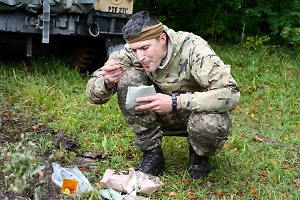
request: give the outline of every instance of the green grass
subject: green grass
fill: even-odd
[[[300,151],[292,151],[289,147],[300,146],[300,82],[299,49],[292,51],[288,49],[280,48],[258,49],[254,51],[249,49],[241,49],[237,46],[216,46],[215,49],[225,62],[232,65],[232,73],[241,88],[241,100],[239,105],[233,113],[233,133],[220,153],[210,159],[213,170],[206,179],[186,181],[190,178],[186,170],[188,159],[188,146],[185,138],[166,137],[163,141],[163,147],[165,154],[167,171],[161,178],[164,185],[149,198],[154,199],[192,199],[191,193],[197,199],[300,199]],[[103,152],[110,156],[110,160],[105,159],[85,173],[92,184],[99,181],[107,168],[118,169],[127,169],[138,164],[141,153],[132,146],[134,135],[127,126],[118,108],[116,97],[104,105],[93,105],[88,102],[85,91],[86,84],[89,76],[80,75],[76,70],[72,70],[57,60],[53,59],[36,59],[26,63],[10,63],[0,64],[0,100],[3,104],[12,106],[14,110],[25,113],[28,118],[38,119],[40,125],[49,126],[55,130],[60,129],[76,139],[81,145],[80,152],[90,151]],[[51,152],[53,147],[46,139],[36,138],[30,138],[38,144],[37,148],[44,152]],[[54,151],[56,161],[63,161],[71,166],[75,158],[65,152]],[[265,142],[256,142],[251,139],[255,134],[260,135],[285,144],[284,147]],[[175,192],[177,196],[168,197],[171,192]]]

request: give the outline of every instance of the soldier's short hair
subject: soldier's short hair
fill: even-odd
[[[141,11],[136,13],[128,20],[128,21],[125,25],[122,30],[123,36],[126,41],[137,37],[140,36],[142,29],[146,28],[159,24],[160,22],[155,16],[146,11]]]

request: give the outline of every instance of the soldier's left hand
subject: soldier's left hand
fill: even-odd
[[[152,96],[137,98],[136,101],[139,102],[149,102],[149,103],[142,105],[136,106],[135,109],[138,110],[147,110],[156,112],[160,114],[168,113],[171,112],[172,108],[172,100],[170,95],[163,94],[161,93],[157,93],[156,95]]]

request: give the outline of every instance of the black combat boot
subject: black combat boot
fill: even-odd
[[[197,154],[193,149],[191,145],[189,147],[189,154],[190,158],[188,167],[188,171],[191,176],[193,179],[197,179],[205,177],[210,171],[208,159],[208,156],[202,157]]]
[[[143,158],[139,165],[135,169],[135,171],[139,171],[156,176],[161,175],[165,169],[165,162],[163,152],[160,146],[151,150],[144,151],[143,154]]]

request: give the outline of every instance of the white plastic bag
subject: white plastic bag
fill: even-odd
[[[52,164],[53,169],[52,180],[54,183],[60,187],[62,187],[63,183],[63,179],[73,179],[78,181],[78,183],[77,194],[81,194],[81,193],[93,190],[93,188],[91,184],[90,184],[88,180],[81,172],[77,167],[71,168],[64,168],[62,167],[58,164],[54,162]],[[44,169],[44,166],[39,166],[34,172],[34,174]]]

